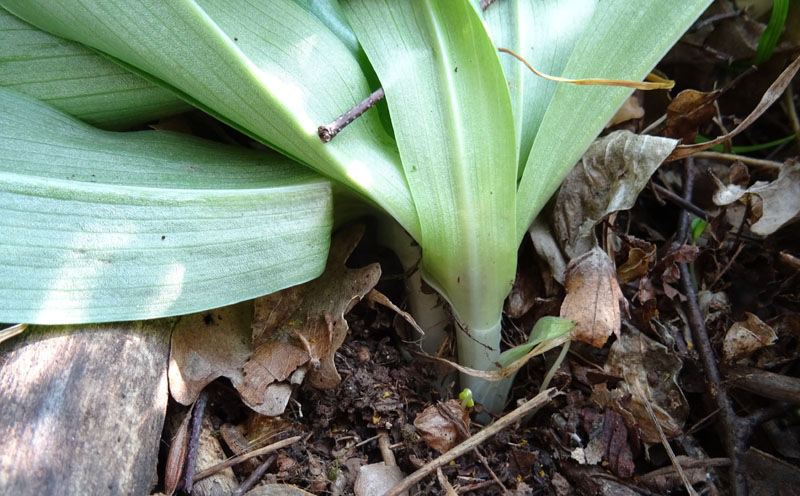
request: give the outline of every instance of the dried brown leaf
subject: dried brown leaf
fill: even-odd
[[[344,264],[363,235],[363,225],[338,232],[333,238],[325,272],[318,278],[303,285],[257,299],[254,305],[255,311],[252,326],[253,340],[259,345],[244,367],[244,383],[237,386],[245,402],[260,413],[267,415],[280,414],[291,394],[291,386],[282,382],[300,367],[309,364],[308,377],[314,387],[330,388],[339,383],[340,378],[334,364],[334,356],[349,330],[344,315],[374,287],[380,276],[380,267],[377,263],[358,269],[349,268]]]
[[[636,247],[631,247],[628,253],[628,257],[625,263],[621,266],[617,268],[617,277],[620,282],[624,284],[644,277],[648,272],[649,266],[653,261],[656,253],[656,249],[655,245],[651,245],[650,251],[646,252],[640,248]]]
[[[414,425],[423,440],[432,448],[442,453],[447,452],[464,440],[458,428],[452,421],[441,414],[436,405],[430,405],[414,419]],[[470,421],[468,412],[462,409],[458,400],[452,399],[441,405],[456,419],[462,421],[468,430]]]
[[[797,57],[778,77],[766,91],[757,105],[749,115],[736,126],[731,132],[704,143],[688,145],[680,145],[673,150],[666,161],[672,161],[682,159],[721,143],[734,137],[751,125],[757,119],[782,95],[792,80],[794,76],[800,68],[800,57]]]
[[[637,93],[629,97],[623,104],[608,123],[605,125],[606,129],[628,121],[644,117],[645,112]]]
[[[666,126],[663,133],[665,137],[680,139],[684,143],[693,143],[700,127],[710,122],[716,116],[716,109],[714,103],[721,93],[721,89],[708,93],[687,89],[679,93],[667,107],[667,115]]]
[[[252,306],[248,301],[239,304],[199,313],[182,316],[172,333],[169,369],[169,388],[174,400],[187,406],[193,403],[202,389],[218,377],[228,377],[235,386],[242,380],[242,368],[252,351],[250,340],[250,321],[252,313]]]
[[[188,428],[192,410],[190,409],[185,415],[170,445],[169,451],[164,471],[164,491],[167,496],[171,496],[176,491],[181,480],[188,447]]]
[[[605,368],[605,372],[625,378],[610,392],[604,383],[593,388],[592,399],[602,406],[609,406],[622,415],[629,428],[637,428],[641,438],[647,443],[660,443],[661,437],[648,411],[645,399],[649,401],[656,418],[667,437],[674,437],[682,433],[682,426],[689,412],[688,404],[676,381],[682,365],[680,359],[673,355],[666,347],[635,330],[631,330],[613,344]]]
[[[777,340],[777,336],[774,330],[752,313],[746,312],[746,321],[736,322],[728,329],[723,342],[723,356],[726,361],[736,361],[747,357],[760,348],[771,345]]]
[[[588,253],[571,261],[567,268],[565,285],[567,293],[561,308],[560,317],[576,322],[575,328],[571,331],[573,339],[586,342],[596,347],[602,347],[612,333],[619,337],[621,323],[620,316],[620,303],[627,310],[627,303],[618,285],[613,263],[605,252],[596,247]]]
[[[558,241],[569,258],[574,258],[588,251],[594,243],[593,227],[610,213],[631,208],[652,174],[676,146],[677,141],[671,139],[635,134],[625,131],[617,131],[595,141],[567,177],[561,187],[556,200],[554,216],[554,226]]]
[[[731,205],[735,202],[750,201],[750,216],[748,220],[752,223],[750,227],[751,231],[760,235],[765,236],[773,233],[786,224],[797,219],[800,214],[800,163],[796,160],[790,160],[781,168],[778,178],[771,182],[757,182],[749,188],[745,189],[735,184],[725,185],[715,178],[718,188],[713,197],[714,203],[721,206]]]

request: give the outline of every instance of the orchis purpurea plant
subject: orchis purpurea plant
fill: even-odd
[[[39,323],[62,323],[149,318],[195,311],[253,297],[313,278],[321,271],[332,225],[328,182],[290,161],[305,165],[394,220],[422,247],[421,275],[449,304],[457,328],[459,362],[468,367],[488,371],[499,367],[502,307],[515,275],[517,249],[526,230],[573,165],[632,90],[618,87],[569,85],[538,78],[498,47],[518,52],[542,72],[567,77],[642,80],[711,0],[640,1],[620,0],[499,0],[483,11],[475,0],[42,0],[0,0],[2,7],[50,36],[5,14],[0,72],[0,122],[1,226],[0,320]],[[109,129],[146,120],[190,104],[282,154],[237,149],[163,132],[112,133],[91,128],[60,111]],[[327,144],[320,141],[316,130],[382,87],[386,107],[368,111]],[[464,376],[476,399],[495,411],[503,406],[507,387]],[[32,46],[21,41],[19,53],[8,53],[16,36],[39,40],[41,50],[53,50],[49,63],[23,52]],[[21,92],[61,109],[56,110],[13,92]]]

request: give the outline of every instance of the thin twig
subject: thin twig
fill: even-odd
[[[748,165],[767,170],[778,172],[783,166],[783,164],[779,162],[754,158],[736,154],[707,151],[703,151],[692,154],[696,158],[703,158],[707,159],[734,162],[738,161]]]
[[[405,478],[397,485],[383,495],[386,496],[398,496],[404,491],[424,478],[438,468],[445,465],[479,445],[499,432],[522,418],[529,412],[542,406],[551,401],[558,393],[554,387],[529,400],[519,407],[464,441],[446,453],[427,463],[419,469]]]
[[[188,451],[183,479],[183,487],[185,492],[190,493],[192,492],[196,467],[196,461],[199,448],[199,440],[202,428],[202,424],[204,412],[208,397],[206,392],[202,391],[199,395],[195,402],[192,414],[191,427],[191,432],[188,444]]]
[[[230,495],[233,496],[241,496],[248,492],[253,486],[261,480],[269,467],[273,464],[277,457],[277,455],[273,454],[248,476],[246,480]]]
[[[718,408],[726,452],[731,461],[729,472],[732,495],[741,496],[746,495],[746,485],[743,475],[739,471],[738,453],[745,440],[739,434],[739,419],[734,411],[723,384],[711,343],[705,325],[705,321],[699,306],[696,290],[691,278],[689,264],[679,263],[680,280],[682,289],[685,296],[689,324],[695,345],[702,362],[706,380],[706,387],[710,397]],[[688,201],[692,198],[694,183],[694,163],[689,156],[684,162],[683,179],[684,187],[683,198]],[[688,234],[688,212],[683,209],[679,222],[678,233],[673,243],[682,243]]]
[[[318,126],[318,135],[323,143],[330,142],[338,133],[373,106],[385,96],[384,89],[381,87],[361,102],[340,116],[328,125]]]
[[[667,200],[699,217],[705,221],[709,221],[711,217],[709,215],[705,210],[686,200],[664,187],[655,183],[651,182],[651,187],[656,190],[657,194]]]
[[[658,431],[661,442],[682,482],[687,491],[690,496],[697,496],[697,492],[693,488],[672,449],[655,414],[648,398],[645,395],[643,398],[645,406],[652,421]],[[648,387],[648,395],[650,394],[649,385]]]
[[[302,436],[295,436],[277,442],[272,444],[235,457],[231,458],[198,473],[194,477],[195,482],[212,475],[220,471],[243,462],[254,457],[266,454],[291,445],[302,439]]]
[[[706,386],[710,397],[718,407],[724,436],[724,447],[731,461],[729,473],[732,493],[738,496],[744,496],[746,492],[746,487],[743,475],[739,473],[738,453],[739,449],[738,425],[738,419],[729,400],[727,393],[723,386],[711,343],[706,330],[703,317],[698,304],[696,291],[691,281],[688,265],[682,262],[679,266],[682,288],[687,299],[688,318],[695,344],[702,362],[706,378]]]
[[[456,427],[462,437],[466,439],[472,436],[463,421],[459,418],[454,417],[448,409],[444,407],[441,403],[437,403],[436,405],[438,413],[445,418]],[[487,460],[482,454],[477,447],[473,447],[473,452],[498,486],[501,488],[504,494],[508,494],[508,490],[500,480],[489,465]]]
[[[482,10],[483,11],[487,11],[485,10],[497,0],[481,0],[480,3],[480,7]]]

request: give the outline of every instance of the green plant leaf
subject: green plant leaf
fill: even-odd
[[[514,234],[514,209],[516,162],[512,112],[505,81],[496,51],[473,7],[465,0],[436,0],[413,2],[399,2],[387,0],[349,0],[342,3],[344,10],[383,85],[404,169],[420,218],[423,251],[422,268],[425,278],[449,300],[458,318],[472,330],[486,329],[495,325],[514,278],[517,244]]]
[[[772,12],[767,26],[759,40],[755,58],[753,63],[759,65],[766,61],[771,57],[786,23],[790,2],[790,0],[773,0]]]
[[[278,154],[235,148],[174,133],[155,131],[118,133],[96,130],[40,102],[0,89],[0,233],[0,321],[51,324],[143,319],[194,312],[251,298],[311,279],[322,272],[327,255],[332,218],[330,183]]]
[[[1,0],[2,6],[38,27],[97,49],[179,93],[186,100],[251,136],[359,192],[390,213],[415,237],[420,236],[417,214],[404,176],[395,143],[382,126],[376,112],[369,112],[354,122],[331,143],[323,144],[317,136],[317,127],[328,123],[369,95],[372,89],[353,54],[341,40],[313,15],[291,0],[274,0],[264,4],[242,0],[144,0],[133,2],[126,0]]]
[[[573,0],[569,2],[558,0],[504,0],[493,3],[484,13],[486,27],[496,47],[507,48],[522,56],[538,70],[551,76],[560,76],[568,60],[576,41],[588,25],[598,0]],[[500,58],[507,81],[513,107],[518,150],[518,175],[521,177],[535,137],[547,106],[558,83],[537,76],[527,69],[521,62],[509,55],[503,53]]]
[[[569,78],[607,78],[627,80],[642,80],[680,36],[705,9],[711,0],[679,0],[668,2],[632,2],[628,0],[604,0],[598,3],[589,25],[577,42],[562,76]],[[566,175],[632,91],[626,88],[601,86],[579,86],[568,84],[559,84],[546,111],[533,145],[518,191],[517,231],[519,240]]]
[[[188,110],[192,107],[164,89],[131,73],[113,62],[80,44],[68,41],[39,30],[0,8],[0,87],[7,88],[43,101],[90,124],[107,129],[122,129]]]
[[[561,337],[575,327],[575,322],[555,316],[546,316],[539,319],[534,326],[529,336],[528,342],[522,345],[516,346],[507,350],[501,354],[498,360],[502,366],[507,366],[518,360],[524,356],[536,346],[545,341]]]

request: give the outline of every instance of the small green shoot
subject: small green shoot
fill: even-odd
[[[469,388],[464,388],[459,394],[459,399],[461,402],[461,408],[465,410],[470,409],[474,407],[474,402],[472,392]]]
[[[696,245],[699,238],[701,237],[708,225],[708,222],[704,220],[699,218],[695,218],[691,223],[691,229],[692,245]]]

